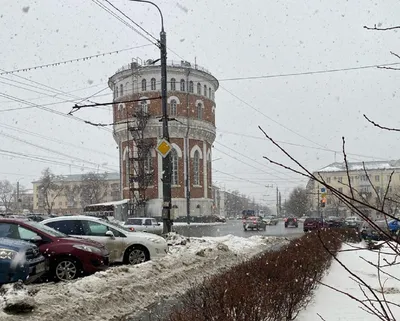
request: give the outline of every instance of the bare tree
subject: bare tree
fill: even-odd
[[[63,195],[67,200],[67,206],[70,208],[77,208],[78,206],[78,199],[80,195],[81,191],[81,186],[75,184],[71,185],[69,185],[65,184],[63,190]]]
[[[311,207],[311,202],[309,196],[309,194],[305,188],[300,187],[296,187],[290,194],[286,204],[285,209],[289,215],[290,214],[295,215],[295,216],[300,217],[304,215],[310,211]]]
[[[52,211],[55,204],[55,200],[61,195],[64,187],[62,181],[62,177],[57,176],[50,171],[49,167],[43,170],[41,178],[40,178],[38,187],[39,193],[39,202],[41,207],[50,215]]]
[[[0,181],[0,200],[5,209],[5,212],[8,213],[13,209],[13,207],[15,199],[15,189],[13,185],[7,180],[4,180]]]
[[[108,184],[106,180],[107,175],[106,173],[102,174],[98,174],[94,172],[89,172],[89,173],[82,175],[82,181],[80,185],[80,197],[82,209],[83,208],[88,205],[102,202],[106,196],[108,191]]]

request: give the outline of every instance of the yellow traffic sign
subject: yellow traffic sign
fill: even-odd
[[[322,193],[321,196],[323,198],[327,196],[327,193]]]
[[[157,152],[163,157],[166,157],[172,149],[172,147],[170,143],[167,140],[163,139],[158,143],[158,144],[156,148]]]

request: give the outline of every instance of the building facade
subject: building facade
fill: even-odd
[[[54,179],[54,184],[55,188],[46,192],[49,204],[46,206],[46,197],[40,187],[41,183],[39,180],[33,182],[33,212],[38,213],[46,213],[50,206],[52,214],[81,214],[85,206],[95,203],[116,201],[120,200],[120,177],[119,173],[107,173],[105,174],[98,174],[99,179],[99,183],[88,183],[85,174],[68,175],[58,176]]]
[[[211,162],[212,146],[216,136],[215,117],[215,94],[219,85],[218,80],[209,72],[199,66],[182,61],[178,63],[169,61],[167,68],[168,121],[170,141],[173,148],[170,154],[172,165],[172,205],[177,216],[187,215],[187,196],[190,195],[190,215],[210,215],[213,206],[211,185],[212,179]],[[114,137],[120,152],[121,198],[131,199],[137,208],[142,207],[145,215],[160,216],[162,208],[163,189],[162,184],[162,157],[154,150],[162,136],[162,124],[159,119],[162,115],[161,100],[161,74],[160,65],[151,61],[140,63],[136,61],[118,70],[109,80],[109,85],[114,93],[113,115],[114,119]],[[135,210],[133,215],[138,215]]]
[[[358,162],[347,162],[348,172],[345,163],[334,163],[327,166],[314,173],[315,177],[320,177],[326,184],[349,196],[351,195],[350,184],[352,188],[355,198],[374,206],[380,206],[385,196],[388,198],[385,202],[387,211],[391,213],[397,213],[400,200],[400,160],[392,161],[378,161]],[[341,216],[347,216],[351,215],[350,209],[327,190],[326,205],[324,208],[320,208],[321,194],[321,190],[324,186],[310,179],[307,185],[307,189],[310,196],[313,211],[328,215]],[[365,212],[375,218],[382,216],[367,208],[363,208]]]

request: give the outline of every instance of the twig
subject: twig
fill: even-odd
[[[351,183],[350,175],[348,166],[347,157],[345,149],[345,139],[343,135],[342,140],[342,147],[344,158],[345,165],[346,167],[346,171],[348,179],[348,181],[352,198],[354,198],[354,194]]]
[[[318,313],[317,312],[318,317],[323,321],[327,321]]]
[[[400,29],[400,26],[395,26],[383,28],[379,27],[378,28],[376,24],[375,23],[374,27],[363,26],[363,28],[369,30],[384,31],[391,30]]]
[[[400,131],[400,129],[396,128],[391,128],[384,126],[381,125],[375,122],[370,119],[364,114],[363,115],[363,116],[365,119],[376,127],[378,127],[378,128],[390,131],[398,131],[396,132]]]

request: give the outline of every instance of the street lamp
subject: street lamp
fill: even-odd
[[[161,86],[162,108],[162,134],[165,141],[169,142],[168,121],[167,98],[167,58],[166,35],[164,28],[164,21],[162,13],[159,7],[153,2],[145,0],[130,0],[130,1],[146,3],[150,4],[157,8],[161,18],[161,25],[160,38],[158,45],[160,49],[161,71]],[[163,233],[167,233],[171,232],[171,183],[171,159],[168,153],[162,160],[163,203]]]

